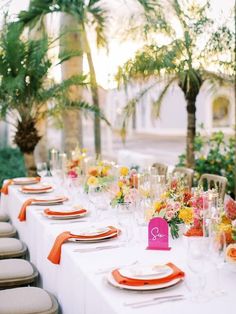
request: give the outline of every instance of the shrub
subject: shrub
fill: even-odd
[[[26,172],[22,153],[18,149],[7,147],[5,148],[0,149],[0,186],[2,186],[3,180],[10,178],[26,176]]]
[[[208,173],[220,175],[226,177],[228,180],[227,193],[234,197],[234,190],[235,186],[234,175],[234,170],[236,160],[235,155],[235,138],[230,138],[226,140],[223,132],[220,131],[215,133],[207,140],[202,137],[199,132],[196,136],[194,145],[195,157],[195,166],[194,185],[197,185],[198,181],[200,177],[203,173]],[[185,166],[186,162],[186,158],[185,154],[179,155],[179,162],[177,166]]]

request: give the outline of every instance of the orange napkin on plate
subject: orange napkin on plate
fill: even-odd
[[[48,200],[36,199],[29,199],[25,201],[22,206],[20,212],[18,216],[18,219],[21,221],[25,221],[26,219],[26,212],[27,206],[31,205],[34,202],[42,202],[40,203],[47,202],[45,203],[52,201],[52,200],[52,199]],[[68,199],[65,197],[58,197],[54,199],[53,200],[54,202],[54,200],[57,201],[58,199],[58,202],[62,202]]]
[[[136,286],[153,285],[166,283],[172,280],[179,278],[183,278],[185,275],[185,273],[172,263],[167,263],[166,265],[172,268],[173,272],[173,273],[163,278],[153,279],[145,279],[147,280],[132,278],[125,277],[120,274],[119,269],[115,269],[112,273],[112,274],[114,278],[119,284],[131,286]]]
[[[8,195],[8,189],[9,185],[13,184],[13,180],[11,179],[9,180],[3,185],[1,189],[1,193],[6,194],[4,195]]]
[[[111,235],[111,238],[117,236],[119,232],[119,230],[111,226],[108,227],[111,229],[97,236],[89,236],[77,235],[73,234],[68,231],[64,232],[59,235],[58,235],[50,252],[48,256],[48,260],[55,264],[60,264],[61,252],[61,248],[63,243],[64,243],[69,239],[73,238],[78,239],[98,239],[102,237]]]
[[[78,214],[82,214],[88,211],[85,209],[76,210],[72,211],[67,211],[61,212],[52,210],[48,208],[44,210],[44,213],[48,215],[53,215],[64,216]]]
[[[25,221],[26,219],[26,212],[27,206],[31,205],[35,200],[36,199],[29,199],[25,201],[22,206],[20,212],[18,216],[18,219],[21,221]]]

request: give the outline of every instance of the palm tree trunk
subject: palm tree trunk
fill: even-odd
[[[45,161],[48,159],[48,153],[47,146],[48,148],[47,133],[47,119],[45,118],[38,123],[37,124],[37,129],[39,133],[41,136],[41,138],[36,147],[34,153],[36,160]],[[32,40],[40,40],[46,33],[46,17],[42,17],[44,18],[39,20],[34,27],[29,29],[28,37]],[[45,104],[42,109],[43,112],[47,108],[47,104]]]
[[[195,100],[191,99],[187,99],[187,129],[186,148],[186,157],[187,167],[194,169],[195,162],[194,145],[194,141],[196,133],[196,111]]]
[[[83,144],[82,123],[82,119],[79,110],[73,110],[75,109],[66,111],[63,115],[63,132],[64,130],[63,138],[64,150],[67,152],[73,151],[78,144],[81,148]],[[74,16],[62,12],[60,20],[60,31],[65,34],[61,37],[60,44],[60,53],[75,51],[82,51],[81,30],[77,20]],[[61,68],[62,80],[67,79],[74,75],[82,74],[83,70],[83,56],[70,58],[68,61],[62,63]],[[70,95],[71,100],[77,100],[81,99],[82,89],[76,86],[74,86],[70,88]]]
[[[36,168],[34,156],[33,152],[31,153],[25,153],[23,154],[25,163],[25,166],[27,170],[27,175],[31,177],[34,176],[36,176]]]
[[[83,41],[84,47],[84,51],[86,54],[88,62],[90,74],[90,79],[93,105],[99,107],[99,103],[98,85],[97,83],[96,74],[93,62],[91,51],[88,40],[84,24],[83,27],[83,37],[84,43]],[[101,125],[99,116],[95,114],[94,121],[94,138],[95,150],[97,157],[102,154],[101,153]]]

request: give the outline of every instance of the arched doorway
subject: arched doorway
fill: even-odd
[[[214,99],[212,103],[212,127],[215,128],[230,127],[231,122],[230,115],[230,101],[228,97],[224,95],[221,95]]]

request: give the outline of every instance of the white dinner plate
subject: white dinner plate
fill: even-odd
[[[43,215],[48,218],[51,219],[61,220],[72,219],[76,218],[83,217],[88,214],[88,213],[87,209],[86,212],[74,214],[66,215],[51,215],[53,214],[48,215],[47,213],[43,212]]]
[[[141,291],[156,290],[167,288],[171,287],[181,282],[182,280],[181,278],[177,278],[170,281],[166,283],[152,285],[136,286],[131,286],[120,284],[115,280],[112,274],[112,272],[109,272],[107,276],[107,281],[113,286],[122,289],[137,291]]]
[[[167,265],[140,265],[136,264],[138,265],[129,266],[119,269],[120,274],[125,277],[133,279],[147,280],[154,279],[159,279],[164,278],[172,274],[173,273],[173,269]]]
[[[50,189],[44,190],[34,190],[30,191],[24,190],[21,188],[19,188],[19,191],[25,194],[40,194],[49,193],[53,191],[53,190],[52,186]]]
[[[16,185],[26,185],[35,184],[39,182],[39,180],[33,177],[32,178],[24,177],[18,177],[20,178],[15,178],[13,179],[13,183]]]
[[[47,198],[49,199],[41,198],[43,199],[37,198],[37,200],[32,202],[33,205],[54,205],[61,204],[68,199],[65,197],[56,197],[54,198]]]
[[[116,234],[117,236],[117,232],[115,229],[114,232],[108,235],[100,236],[98,239],[97,236],[102,235],[102,234],[111,230],[109,227],[102,227],[104,228],[93,229],[89,228],[91,229],[84,230],[78,233],[77,234],[77,235],[88,236],[94,236],[94,237],[82,239],[78,239],[72,238],[74,239],[69,239],[69,241],[76,242],[99,242],[103,240],[108,240],[106,239],[113,238]]]

